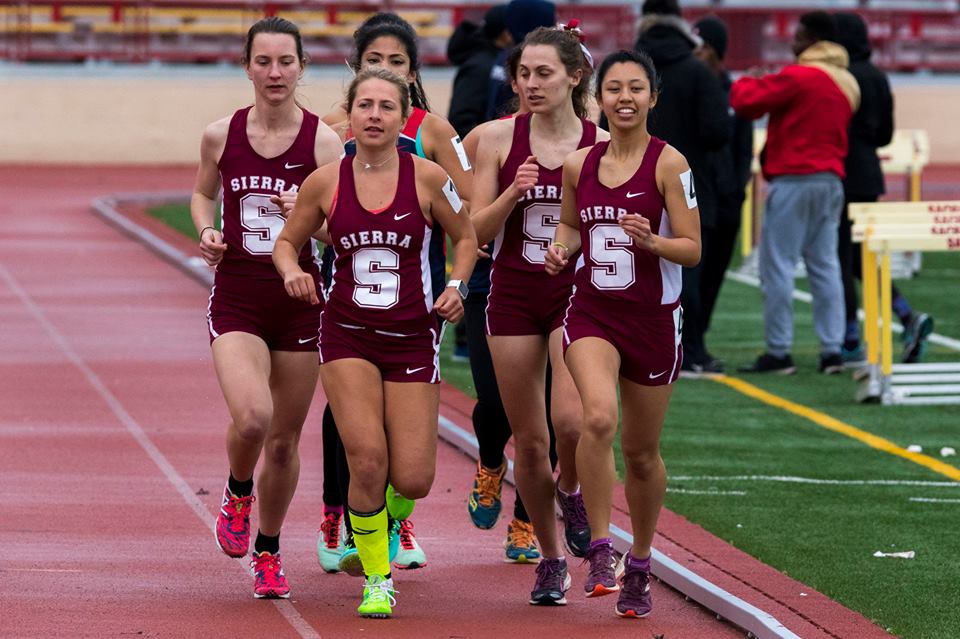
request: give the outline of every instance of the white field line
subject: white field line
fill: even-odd
[[[696,495],[721,496],[744,496],[748,493],[744,491],[730,491],[708,490],[697,490],[678,488],[673,488],[669,487],[665,490],[669,493]]]
[[[52,323],[41,309],[4,266],[0,263],[0,278],[60,348],[68,361],[74,365],[102,399],[131,436],[140,446],[211,533],[215,532],[214,517],[185,480],[152,441],[140,425],[125,408],[120,400],[113,394],[102,380],[86,363],[74,349],[68,340]],[[299,613],[288,600],[274,600],[275,606],[297,633],[305,639],[320,639],[320,635]]]
[[[667,477],[671,482],[690,481],[709,481],[713,482],[730,481],[753,481],[810,484],[814,485],[863,486],[907,486],[941,488],[960,488],[960,482],[948,481],[886,480],[879,479],[869,480],[846,480],[810,478],[791,476],[744,475],[726,476],[712,476],[675,475]]]
[[[952,338],[936,333],[931,333],[928,338],[928,341],[954,351],[960,352],[960,340]],[[760,282],[759,278],[728,269],[725,277],[734,281],[758,288],[760,287]],[[793,299],[807,303],[812,303],[812,297],[810,293],[794,289],[792,295]],[[893,324],[892,331],[896,333],[902,333],[903,329],[899,324]],[[862,310],[858,310],[858,319],[864,320],[864,314]]]
[[[936,498],[916,497],[912,497],[908,499],[910,502],[931,503],[958,504],[960,504],[960,499],[944,499]]]

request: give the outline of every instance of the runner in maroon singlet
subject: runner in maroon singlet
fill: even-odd
[[[360,72],[347,93],[351,128],[356,134],[357,154],[315,171],[301,187],[293,214],[277,242],[273,259],[291,297],[319,303],[315,278],[299,266],[297,255],[310,236],[326,222],[335,255],[332,289],[323,313],[320,340],[321,378],[340,432],[351,472],[348,505],[357,551],[367,578],[359,614],[373,617],[389,616],[395,603],[388,551],[388,526],[384,490],[388,482],[405,497],[418,500],[430,492],[435,470],[439,392],[439,318],[455,323],[463,314],[464,286],[454,286],[454,281],[467,282],[476,257],[476,236],[451,179],[438,165],[397,149],[397,139],[410,108],[408,87],[402,78],[381,68]],[[450,281],[435,303],[428,259],[430,237],[442,229],[451,237],[455,251]]]
[[[259,528],[253,560],[255,597],[289,597],[289,589],[278,557],[280,530],[299,475],[298,440],[316,385],[318,370],[315,353],[320,309],[289,298],[271,263],[273,245],[284,224],[284,204],[318,165],[337,159],[340,150],[337,137],[319,118],[296,105],[294,93],[305,64],[298,28],[284,19],[268,18],[250,27],[245,47],[244,65],[255,91],[255,104],[208,126],[203,135],[200,162],[190,212],[200,238],[200,253],[209,265],[218,265],[209,305],[208,324],[215,368],[232,420],[226,437],[230,473],[216,527],[216,542],[227,555],[240,558],[248,552],[254,469],[263,450],[264,458],[258,480]],[[318,273],[310,247],[304,247],[297,259],[315,278]],[[223,185],[222,232],[215,227],[216,198]]]
[[[563,605],[569,577],[556,532],[554,495],[562,507],[567,546],[573,554],[583,556],[589,544],[589,530],[579,491],[575,454],[582,414],[578,395],[562,358],[560,327],[573,282],[573,265],[558,277],[549,277],[543,270],[544,258],[558,222],[561,197],[561,168],[566,155],[607,136],[586,119],[585,101],[591,68],[577,34],[563,29],[538,28],[523,41],[517,82],[531,113],[496,122],[484,131],[478,148],[472,214],[480,243],[496,239],[487,314],[487,335],[500,393],[515,439],[515,469],[518,487],[540,543],[542,555],[530,604]],[[551,411],[561,474],[555,486],[548,454],[548,435],[544,402],[546,358],[552,363]]]
[[[393,12],[378,12],[366,19],[354,33],[354,49],[348,64],[355,73],[374,68],[384,68],[404,78],[409,85],[412,109],[398,137],[398,148],[437,163],[447,172],[465,202],[470,199],[472,172],[463,150],[459,136],[447,120],[431,112],[422,84],[416,30],[405,20]],[[326,463],[324,469],[324,520],[318,541],[318,558],[327,571],[358,569],[351,532],[348,525],[345,543],[339,545],[331,535],[342,507],[330,504],[327,496],[339,493],[345,496],[349,486],[349,472],[345,467],[342,446],[337,440],[335,420],[328,404],[323,417],[325,460],[329,459],[328,444],[334,444],[340,451],[336,470]],[[393,564],[398,568],[413,569],[424,567],[428,561],[414,534],[413,521],[409,518],[398,521],[397,530],[399,545]],[[430,259],[435,294],[442,290],[446,277],[446,241],[441,231],[431,237]],[[344,105],[340,104],[322,118],[343,138],[346,155],[356,153],[356,143]],[[329,257],[329,250],[324,254],[325,264]]]
[[[597,99],[610,123],[611,140],[569,155],[564,164],[564,193],[560,223],[547,256],[546,269],[551,274],[564,274],[571,256],[582,248],[583,265],[579,267],[564,327],[565,358],[583,403],[584,421],[576,456],[592,537],[589,553],[590,571],[584,589],[589,598],[620,590],[616,611],[619,616],[640,617],[650,614],[649,571],[651,544],[666,485],[665,469],[659,451],[659,439],[672,388],[681,366],[681,266],[694,266],[700,259],[699,214],[689,164],[677,150],[647,133],[647,117],[657,98],[656,72],[648,55],[632,51],[623,51],[610,55],[598,69]],[[631,517],[634,544],[624,560],[625,572],[620,583],[615,579],[616,558],[609,534],[612,495],[615,472],[612,444],[618,425],[618,381],[622,411],[621,442],[626,473],[625,490]]]

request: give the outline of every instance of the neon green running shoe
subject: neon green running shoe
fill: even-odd
[[[396,492],[392,485],[388,485],[386,490],[385,499],[388,513],[393,519],[400,520],[404,520],[410,517],[414,509],[415,501],[407,498]]]
[[[396,605],[395,592],[392,579],[385,579],[380,575],[373,574],[367,577],[363,592],[363,600],[357,610],[362,617],[373,618],[389,618],[392,614],[392,606]]]

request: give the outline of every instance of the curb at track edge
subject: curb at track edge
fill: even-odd
[[[772,615],[746,602],[686,568],[657,550],[652,549],[651,573],[666,584],[731,623],[742,628],[758,639],[801,639]],[[189,194],[179,191],[160,193],[134,193],[96,198],[90,204],[96,214],[205,286],[213,284],[213,272],[166,241],[118,211],[117,206],[127,203],[162,202],[189,200]],[[446,417],[439,415],[439,435],[446,442],[477,460],[479,453],[476,437]],[[611,523],[611,534],[614,538],[614,547],[624,554],[632,545],[632,534]],[[514,485],[512,460],[508,459],[507,479]]]

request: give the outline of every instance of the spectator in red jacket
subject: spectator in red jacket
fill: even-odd
[[[795,265],[802,255],[807,269],[813,301],[814,327],[821,345],[819,370],[827,375],[842,372],[841,347],[844,336],[843,291],[837,254],[838,226],[844,203],[842,180],[845,175],[844,161],[848,150],[848,129],[853,114],[859,106],[860,92],[855,78],[847,71],[848,55],[844,48],[832,42],[836,37],[834,21],[830,15],[820,10],[802,15],[792,43],[797,62],[777,73],[758,77],[753,75],[739,79],[731,88],[730,101],[739,116],[754,119],[769,115],[766,146],[761,158],[764,177],[770,182],[759,251],[759,266],[763,292],[766,350],[753,364],[740,368],[744,372],[792,374],[796,370],[790,353],[793,339],[792,289]]]

